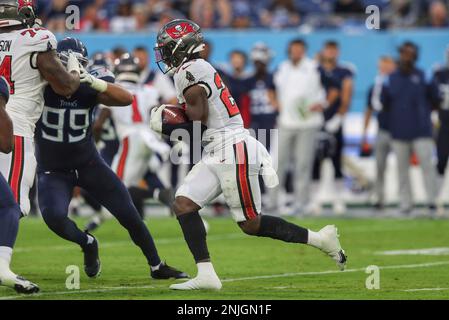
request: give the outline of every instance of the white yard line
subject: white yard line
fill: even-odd
[[[286,273],[282,274],[267,275],[263,276],[245,277],[230,279],[223,279],[222,282],[234,282],[252,280],[268,279],[289,277],[317,275],[334,274],[342,274],[356,272],[365,272],[366,268],[355,268],[353,269],[348,269],[343,272],[334,270],[313,272]],[[101,293],[125,290],[148,289],[161,289],[160,287],[148,286],[120,286],[116,287],[105,287],[96,289],[80,290],[67,291],[49,292],[44,292],[31,296],[34,297],[60,295],[66,295],[88,293]],[[424,263],[419,264],[397,265],[383,266],[379,266],[380,269],[402,269],[423,268],[446,265],[449,265],[449,261],[438,261],[434,262]],[[13,296],[0,297],[0,300],[11,300],[25,298],[28,296],[20,295],[15,295]],[[444,287],[438,290],[446,290]],[[418,289],[409,289],[414,290],[418,291]],[[423,288],[421,291],[425,291]],[[425,289],[430,290],[431,288]]]
[[[379,251],[375,252],[375,254],[380,255],[389,255],[387,256],[396,255],[434,255],[432,256],[441,255],[449,255],[449,247],[437,247],[433,248],[413,249],[401,250],[397,250]]]
[[[270,275],[261,276],[247,277],[232,279],[225,279],[221,282],[231,282],[251,280],[267,279],[288,277],[297,276],[319,275],[332,274],[342,274],[350,272],[365,272],[366,268],[358,268],[354,269],[346,269],[343,273],[342,271],[334,270],[315,272],[308,272],[290,273]],[[435,262],[419,264],[400,265],[384,266],[379,266],[379,269],[402,269],[413,268],[430,267],[442,265],[449,265],[449,261],[438,261],[440,262]]]
[[[403,290],[401,291],[408,292],[412,292],[429,291],[444,291],[449,290],[449,288],[419,288],[415,289],[411,289]]]

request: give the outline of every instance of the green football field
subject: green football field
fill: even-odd
[[[149,269],[139,249],[132,244],[127,233],[112,219],[95,233],[100,242],[100,252],[103,266],[101,276],[97,279],[88,279],[82,271],[82,255],[79,248],[58,238],[47,229],[42,220],[29,218],[22,221],[13,261],[13,270],[38,283],[41,288],[41,294],[26,297],[17,295],[11,290],[0,286],[0,299],[183,299],[405,299],[449,299],[449,221],[420,219],[415,220],[383,219],[292,219],[291,221],[313,229],[318,229],[327,224],[336,224],[339,229],[342,243],[349,257],[348,266],[346,272],[339,272],[331,260],[315,249],[302,245],[284,243],[268,239],[252,238],[241,233],[231,219],[223,218],[210,219],[209,248],[217,271],[223,281],[223,289],[218,292],[174,292],[167,288],[173,281],[156,281],[149,278]],[[157,218],[147,221],[157,242],[160,254],[168,263],[194,275],[195,267],[176,220],[169,218]],[[81,271],[80,290],[67,290],[66,285],[66,267],[78,265]],[[373,264],[380,268],[379,279],[380,289],[368,290],[365,285],[367,277],[366,268]],[[85,220],[78,220],[81,226]],[[419,251],[409,250],[426,249]]]

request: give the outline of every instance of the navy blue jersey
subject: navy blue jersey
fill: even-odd
[[[98,103],[98,92],[91,88],[86,84],[81,84],[79,89],[75,94],[68,98],[56,94],[50,86],[47,86],[44,93],[45,104],[42,116],[38,122],[36,128],[35,136],[36,148],[36,156],[39,170],[48,171],[76,169],[84,164],[97,154],[96,146],[92,137],[91,130],[95,109]],[[113,74],[103,68],[97,68],[90,72],[95,76],[109,82],[114,82]]]
[[[430,85],[430,95],[433,103],[438,106],[439,113],[439,117],[442,125],[449,126],[449,67],[436,70],[432,78]]]
[[[335,88],[341,91],[344,80],[348,78],[353,78],[354,76],[353,72],[349,68],[342,66],[338,66],[330,71],[325,70],[321,65],[319,69],[321,76],[323,85],[328,93],[330,89]],[[326,121],[330,119],[337,113],[341,103],[340,97],[331,105],[325,109],[324,113],[324,117]]]
[[[245,86],[248,91],[249,96],[250,100],[250,112],[252,117],[262,115],[271,115],[276,113],[276,111],[271,104],[268,97],[268,90],[275,90],[275,87],[272,74],[268,73],[263,79],[259,79],[255,75],[245,80]]]
[[[383,130],[388,131],[389,127],[388,126],[388,115],[386,111],[384,110],[378,111],[377,112],[373,106],[373,99],[374,85],[370,87],[367,97],[367,108],[371,109],[372,111],[377,113],[377,117],[379,129]]]
[[[409,141],[419,138],[432,136],[431,109],[428,99],[428,88],[425,79],[424,71],[416,69],[409,74],[405,74],[399,70],[387,77],[383,86],[381,96],[381,101],[383,106],[387,112],[390,132],[393,138],[398,140]]]

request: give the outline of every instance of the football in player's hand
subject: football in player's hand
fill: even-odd
[[[188,122],[189,120],[185,111],[181,106],[171,105],[169,105],[163,110],[162,115],[162,122],[165,124],[180,124]]]

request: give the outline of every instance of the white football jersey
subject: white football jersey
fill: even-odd
[[[202,140],[206,153],[214,150],[218,150],[230,144],[234,144],[241,141],[248,135],[248,131],[244,129],[243,121],[238,107],[228,88],[224,84],[220,76],[213,66],[203,59],[196,59],[187,62],[178,68],[174,76],[175,86],[179,103],[185,104],[184,94],[187,89],[195,85],[200,85],[206,90],[208,98],[209,113],[207,123],[207,129],[203,136]]]
[[[153,107],[158,106],[160,97],[157,90],[150,86],[138,85],[127,82],[122,82],[119,84],[133,94],[134,98],[133,102],[131,105],[124,107],[114,107],[110,108],[112,114],[112,118],[116,127],[117,134],[121,140],[137,131],[144,130],[151,130],[149,126],[150,120],[150,111]]]
[[[14,126],[14,135],[32,138],[34,135],[35,125],[41,116],[44,104],[44,89],[47,83],[43,78],[37,68],[36,63],[37,53],[56,49],[57,45],[56,39],[52,32],[41,28],[31,28],[12,31],[8,33],[0,33],[0,75],[4,76],[10,84],[11,88],[11,96],[6,108],[8,113],[12,119]]]

